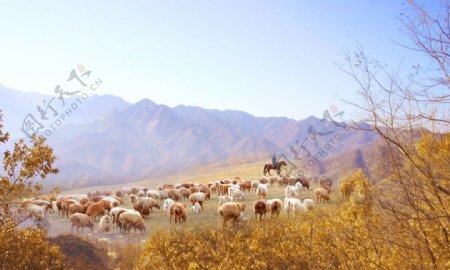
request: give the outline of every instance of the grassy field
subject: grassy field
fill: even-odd
[[[204,210],[199,214],[194,214],[189,201],[183,201],[187,208],[187,222],[182,224],[175,225],[173,222],[169,225],[169,216],[163,214],[163,210],[155,210],[144,220],[147,228],[147,232],[143,234],[132,230],[130,234],[124,235],[120,234],[118,229],[114,229],[110,234],[106,234],[98,233],[98,223],[95,224],[95,232],[91,233],[87,228],[84,233],[85,237],[123,243],[134,243],[144,241],[149,235],[159,230],[169,230],[204,227],[207,226],[215,228],[222,228],[222,218],[217,214],[218,204],[217,194],[212,194],[210,199],[204,205]],[[59,234],[70,233],[70,223],[68,219],[62,217],[57,214],[51,214],[48,218],[51,225],[49,232],[50,236],[55,236]],[[246,206],[245,216],[251,223],[254,219],[252,205],[257,200],[257,196],[253,190],[252,192],[246,193],[246,197],[243,202]],[[330,203],[316,205],[316,213],[332,211],[336,209],[341,199],[334,191]],[[275,186],[270,189],[268,198],[279,198],[283,200],[284,196],[284,188]],[[309,191],[301,191],[300,199],[313,198],[313,189],[317,186],[313,184]],[[128,197],[125,198],[126,203],[125,207],[132,208],[131,204]],[[301,217],[296,217],[301,222]],[[265,218],[271,218],[268,214]]]

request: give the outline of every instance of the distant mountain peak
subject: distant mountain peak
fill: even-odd
[[[145,98],[146,99],[143,99],[139,101],[134,105],[137,107],[152,107],[157,105],[156,103],[149,99]]]

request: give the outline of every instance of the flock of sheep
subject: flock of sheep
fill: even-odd
[[[94,223],[98,222],[98,233],[110,233],[117,227],[121,233],[128,233],[132,230],[146,232],[145,218],[152,213],[154,208],[163,210],[164,215],[169,215],[169,224],[173,219],[176,224],[186,222],[187,212],[186,205],[181,201],[189,199],[193,213],[200,214],[206,201],[211,199],[211,194],[217,194],[218,202],[218,213],[223,219],[223,225],[226,226],[228,221],[232,220],[234,225],[238,223],[243,223],[246,219],[243,214],[246,208],[244,201],[247,193],[255,192],[259,198],[253,203],[253,211],[256,220],[259,215],[260,221],[267,213],[274,217],[278,217],[283,209],[287,215],[303,214],[314,209],[316,203],[329,201],[332,181],[326,177],[320,179],[320,187],[314,190],[316,202],[312,199],[299,200],[300,191],[310,189],[310,180],[304,177],[287,177],[273,176],[269,178],[265,177],[255,181],[243,180],[239,177],[232,179],[214,181],[206,184],[194,183],[186,183],[174,185],[166,184],[159,186],[157,191],[143,187],[125,187],[118,190],[114,193],[110,191],[97,191],[84,194],[61,195],[56,198],[44,198],[24,200],[20,208],[36,221],[45,218],[49,211],[57,212],[70,220],[72,234],[75,229],[82,232],[88,227],[94,233]],[[285,199],[266,199],[269,194],[269,188],[274,186],[284,187]],[[132,209],[123,207],[127,199],[131,203]]]

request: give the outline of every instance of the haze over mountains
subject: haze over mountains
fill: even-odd
[[[81,103],[48,138],[48,143],[53,147],[58,158],[57,165],[61,172],[45,181],[46,185],[58,184],[65,188],[112,184],[134,180],[189,171],[189,169],[219,163],[225,166],[233,164],[259,160],[269,162],[273,153],[282,154],[306,173],[319,174],[331,172],[334,176],[342,172],[337,168],[343,167],[350,169],[358,167],[366,168],[372,152],[366,149],[372,149],[378,138],[372,133],[353,130],[345,130],[331,121],[310,117],[299,121],[282,117],[257,117],[241,111],[220,111],[180,105],[173,108],[155,103],[147,98],[131,105],[118,97],[107,95],[103,96],[90,96]],[[26,115],[31,113],[38,117],[36,106],[43,104],[43,100],[53,97],[34,93],[27,93],[0,86],[0,108],[3,112],[5,126],[14,138],[26,136],[20,129]],[[77,98],[67,99],[69,105]],[[295,151],[300,159],[295,159]],[[261,163],[261,175],[263,167]]]

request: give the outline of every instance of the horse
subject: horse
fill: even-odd
[[[281,167],[283,166],[287,166],[287,163],[284,161],[279,161],[281,162],[277,162],[276,166],[274,168],[273,164],[265,164],[263,174],[266,175],[266,173],[269,173],[270,176],[270,170],[277,170],[277,175],[279,175],[281,171]]]

